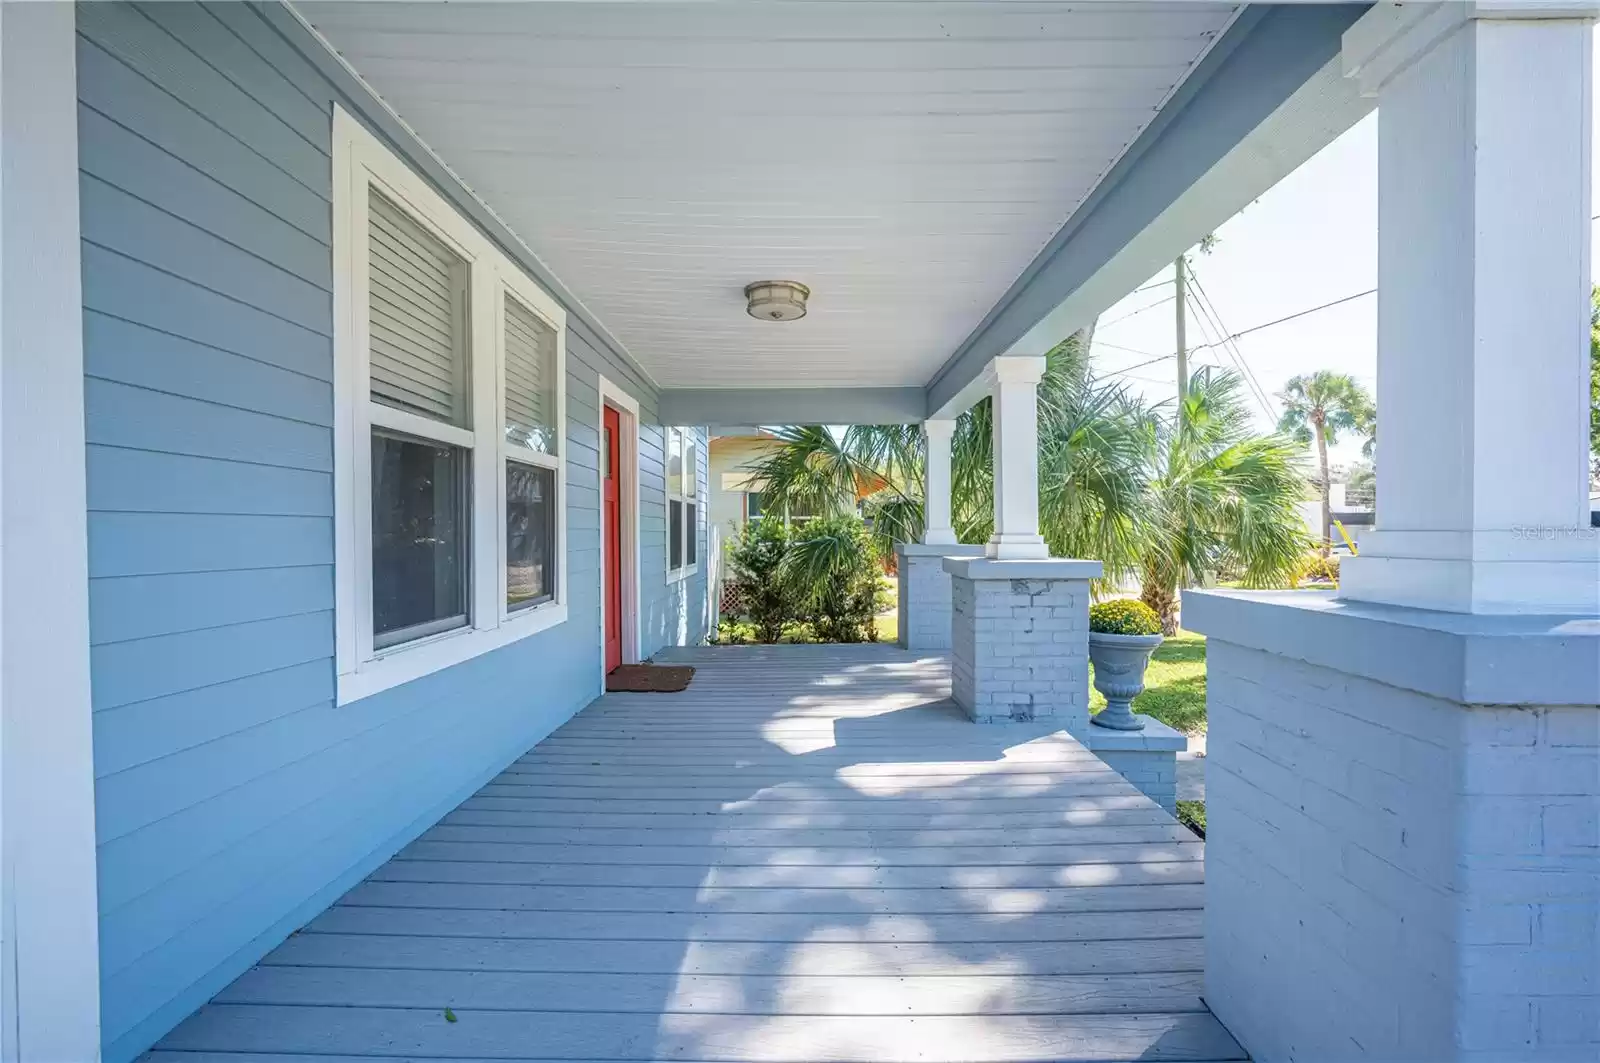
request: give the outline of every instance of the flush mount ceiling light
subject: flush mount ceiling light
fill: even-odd
[[[747,285],[744,291],[748,301],[747,311],[751,317],[763,320],[782,321],[793,321],[805,316],[810,289],[805,285],[797,282],[784,280],[764,280]]]

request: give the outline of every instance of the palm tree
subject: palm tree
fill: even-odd
[[[1122,387],[1094,377],[1088,358],[1089,330],[1083,330],[1049,351],[1045,375],[1039,388],[1040,492],[1041,531],[1055,556],[1099,557],[1110,580],[1138,571],[1142,524],[1144,448],[1149,437],[1149,413]],[[764,504],[822,514],[852,512],[858,499],[872,523],[874,538],[886,552],[895,541],[917,541],[923,532],[923,444],[918,426],[853,426],[838,434],[825,426],[791,426],[772,430],[776,446],[746,469],[763,483]],[[952,444],[952,522],[961,542],[984,543],[993,533],[992,403],[985,398],[959,417]]]
[[[874,539],[885,556],[896,542],[919,541],[923,530],[923,445],[918,425],[854,425],[838,433],[823,424],[770,427],[773,445],[744,468],[762,483],[763,506],[772,513],[791,512],[826,517],[854,514],[858,505],[872,518]]]
[[[1310,543],[1297,507],[1306,487],[1300,448],[1284,435],[1256,436],[1240,377],[1204,368],[1195,372],[1172,417],[1162,419],[1155,431],[1148,484],[1154,525],[1146,533],[1141,576],[1141,599],[1160,615],[1166,635],[1178,631],[1177,597],[1180,586],[1211,581],[1219,572],[1238,570],[1246,587],[1283,586],[1291,581]]]
[[[1367,390],[1349,375],[1321,369],[1309,376],[1299,375],[1292,378],[1280,395],[1285,407],[1277,429],[1303,446],[1315,441],[1318,455],[1321,510],[1320,547],[1325,556],[1330,550],[1331,513],[1330,509],[1328,445],[1337,442],[1341,433],[1348,431],[1368,436],[1370,445],[1376,445],[1376,405]]]

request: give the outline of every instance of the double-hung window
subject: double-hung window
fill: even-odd
[[[698,436],[693,428],[667,427],[666,432],[666,487],[668,579],[681,579],[695,572],[698,566],[699,503],[698,498]]]
[[[337,109],[334,123],[336,612],[339,702],[343,703],[427,674],[565,621],[564,311],[445,199],[343,111]]]

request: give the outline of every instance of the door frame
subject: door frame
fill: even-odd
[[[638,401],[619,385],[599,374],[597,387],[601,442],[603,448],[604,408],[609,405],[619,416],[619,543],[621,582],[619,598],[622,604],[621,651],[623,665],[640,661],[641,632],[640,584],[638,576],[640,568],[638,527],[640,497],[639,482],[639,442],[640,410]],[[601,555],[599,592],[600,686],[603,692],[605,683],[605,636],[607,620],[604,553],[604,507],[602,498],[601,513]],[[603,456],[599,470],[603,477]]]

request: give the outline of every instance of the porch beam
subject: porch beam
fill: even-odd
[[[88,577],[75,17],[72,4],[5,4],[0,7],[0,240],[0,1060],[98,1060],[100,1053],[98,918],[89,656]]]
[[[660,392],[657,406],[660,423],[674,425],[706,425],[715,428],[738,425],[822,424],[834,425],[871,424],[916,424],[925,419],[925,393],[921,387],[883,387],[879,388],[665,389]]]
[[[984,395],[982,373],[991,358],[1003,354],[1041,355],[1078,329],[1343,133],[1374,106],[1343,78],[1339,60],[1341,35],[1367,8],[1362,4],[1253,6],[1245,10],[1147,128],[988,315],[928,383],[927,415],[952,417]]]

